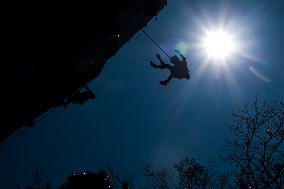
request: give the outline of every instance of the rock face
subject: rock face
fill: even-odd
[[[3,141],[5,138],[24,126],[33,126],[36,118],[53,107],[61,106],[66,98],[84,86],[84,84],[96,78],[102,70],[107,60],[111,57],[129,40],[155,16],[167,4],[167,0],[110,0],[108,1],[95,1],[88,5],[71,4],[60,5],[34,4],[30,5],[26,4],[8,5],[5,6],[9,13],[6,20],[2,25],[3,30],[2,34],[3,40],[2,46],[4,50],[4,57],[2,58],[4,67],[4,84],[2,90],[2,96],[4,104],[2,114],[4,118],[0,126],[0,141]]]

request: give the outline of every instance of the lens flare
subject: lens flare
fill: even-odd
[[[220,30],[210,30],[206,31],[203,39],[201,44],[202,48],[202,49],[208,58],[216,60],[222,60],[224,61],[231,57],[237,50],[237,44],[234,38],[233,34],[231,34],[227,31],[223,29],[218,29]]]

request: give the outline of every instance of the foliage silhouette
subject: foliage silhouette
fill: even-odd
[[[174,166],[178,173],[179,177],[179,181],[178,188],[192,188],[196,187],[205,188],[209,188],[213,184],[211,180],[212,175],[206,170],[204,166],[203,166],[194,159],[186,157],[179,162]]]
[[[130,189],[134,189],[135,187],[135,174],[126,174],[121,171],[122,170],[117,170],[113,169],[109,161],[107,164],[107,169],[106,167],[107,172],[109,175],[112,181],[113,188]]]
[[[31,184],[24,189],[51,189],[51,183],[49,182],[45,183],[43,182],[39,172],[39,169],[35,169],[35,170],[32,175],[33,177],[33,179],[32,184]],[[14,185],[14,188],[16,189],[20,189],[22,188],[18,185]]]
[[[172,182],[172,180],[171,169],[166,167],[156,167],[150,164],[149,164],[144,167],[144,176],[148,177],[148,178],[150,181],[152,188],[163,189],[167,189],[171,188]]]
[[[260,102],[257,97],[254,102],[243,107],[232,113],[231,119],[226,123],[230,130],[229,140],[224,148],[223,160],[233,163],[236,169],[231,169],[231,172],[226,173],[222,172],[215,172],[210,168],[208,164],[203,165],[193,158],[186,157],[168,167],[163,167],[151,164],[147,164],[144,168],[144,176],[149,180],[144,188],[163,189],[206,189],[215,188],[242,189],[259,188],[279,189],[283,188],[284,170],[284,103],[282,98],[272,102]],[[113,189],[135,189],[137,184],[134,179],[134,174],[125,175],[120,171],[114,170],[109,163],[106,170],[101,170],[96,173],[88,171],[81,174],[74,174],[68,177],[67,182],[60,186],[59,189]],[[33,174],[33,183],[25,189],[51,189],[50,183],[44,184],[37,169]],[[143,182],[138,184],[143,187]],[[17,184],[16,189],[21,189]]]
[[[96,173],[93,173],[89,171],[85,172],[81,174],[74,174],[68,177],[68,181],[60,187],[58,188],[61,189],[112,189],[113,187],[111,183],[110,177],[107,175],[106,171],[102,170],[100,170]]]
[[[228,123],[232,136],[228,141],[228,145],[225,149],[226,154],[224,159],[234,163],[237,169],[236,176],[236,183],[239,188],[283,188],[284,170],[284,104],[282,99],[276,100],[275,102],[267,103],[268,102],[259,103],[257,96],[255,100],[252,104],[247,104],[242,108],[232,114],[232,119]]]

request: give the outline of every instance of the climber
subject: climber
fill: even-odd
[[[175,50],[175,52],[179,54],[181,58],[181,60],[175,55],[171,57],[170,56],[170,61],[174,66],[167,64],[162,60],[160,55],[158,54],[156,54],[156,56],[160,62],[160,65],[155,64],[153,61],[150,61],[150,65],[154,68],[167,69],[170,71],[170,74],[166,80],[160,82],[161,85],[165,85],[166,86],[172,78],[183,79],[183,78],[190,79],[190,73],[187,67],[187,61],[185,57],[178,51],[180,50]]]

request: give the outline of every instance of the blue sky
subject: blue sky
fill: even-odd
[[[105,167],[107,161],[112,162],[113,166],[133,171],[141,171],[141,166],[149,161],[162,164],[168,164],[186,155],[190,156],[202,161],[209,159],[216,159],[220,155],[219,148],[223,146],[228,133],[223,123],[230,118],[230,113],[245,103],[252,102],[256,94],[262,99],[272,99],[284,95],[284,34],[284,2],[280,0],[268,1],[201,1],[169,0],[168,5],[159,13],[157,22],[153,19],[145,28],[149,35],[169,54],[174,54],[174,49],[182,44],[184,48],[180,48],[189,59],[189,65],[192,75],[190,80],[179,80],[175,79],[166,87],[159,85],[159,81],[167,77],[169,73],[165,70],[155,70],[148,65],[150,60],[157,61],[154,54],[162,52],[145,36],[131,40],[113,57],[108,61],[100,76],[88,85],[96,92],[97,98],[88,102],[82,106],[70,105],[65,109],[61,107],[50,113],[33,127],[0,149],[0,178],[4,178],[0,184],[0,188],[9,188],[12,183],[27,183],[31,181],[31,173],[35,168],[39,168],[44,178],[51,181],[56,185],[62,183],[67,175],[74,171],[93,170]],[[232,27],[234,31],[239,32],[239,40],[247,46],[242,50],[247,56],[237,56],[233,58],[222,68],[217,64],[206,60],[196,45],[202,36],[202,28],[217,26],[221,24]],[[167,61],[166,57],[162,54],[163,58]]]

